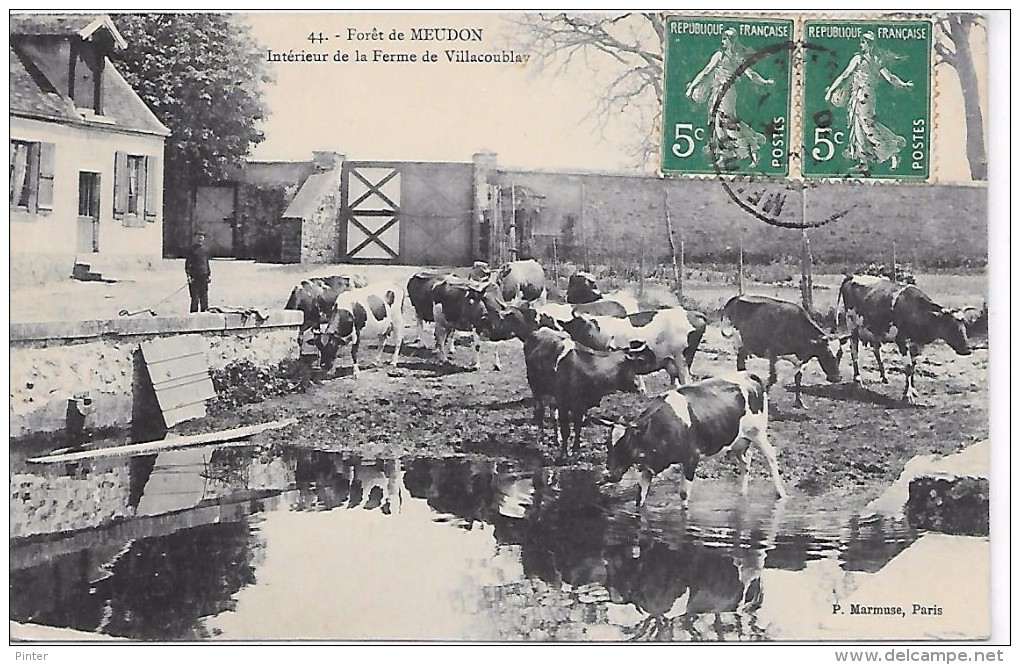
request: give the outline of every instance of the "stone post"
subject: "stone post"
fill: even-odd
[[[341,226],[343,222],[341,218],[342,196],[342,168],[347,156],[343,153],[332,151],[313,151],[313,165],[316,173],[331,172],[336,188],[332,195],[323,200],[322,205],[324,209],[318,214],[328,214],[332,221],[331,228],[327,231],[332,240],[332,255],[326,261],[340,262],[346,249],[340,245],[344,236]],[[302,238],[302,263],[305,259],[305,244]],[[305,218],[302,222],[302,228],[313,221]],[[319,256],[318,263],[323,260]],[[301,234],[304,235],[304,227]]]

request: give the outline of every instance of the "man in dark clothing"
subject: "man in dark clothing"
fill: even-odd
[[[191,300],[190,309],[191,313],[208,311],[208,288],[210,280],[209,252],[205,245],[205,234],[200,232],[195,235],[195,242],[185,261],[185,267]]]

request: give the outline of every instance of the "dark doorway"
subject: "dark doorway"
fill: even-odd
[[[77,250],[81,253],[99,253],[100,199],[100,173],[81,171],[79,176],[78,224],[77,243]]]

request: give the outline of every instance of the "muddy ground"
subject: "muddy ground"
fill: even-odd
[[[450,365],[441,365],[429,349],[406,345],[397,367],[373,365],[375,350],[362,351],[362,374],[356,379],[350,375],[350,355],[340,357],[343,364],[335,376],[319,377],[305,394],[290,395],[216,413],[188,429],[208,430],[295,416],[299,424],[282,431],[263,435],[267,442],[353,452],[363,457],[467,455],[516,460],[528,465],[556,466],[558,453],[551,424],[547,424],[545,440],[538,441],[520,341],[500,342],[503,371],[492,371],[493,343],[483,344],[483,370],[468,371],[474,350],[458,345]],[[843,383],[829,384],[815,361],[808,366],[804,379],[805,409],[794,408],[792,365],[779,363],[779,382],[771,389],[770,437],[779,454],[780,471],[791,493],[818,507],[861,508],[896,480],[908,460],[916,455],[953,453],[988,436],[987,349],[979,349],[967,357],[959,357],[944,343],[931,346],[916,375],[921,404],[912,407],[900,401],[904,379],[894,347],[888,346],[884,353],[890,384],[881,384],[872,355],[862,353],[865,388],[851,384],[849,358],[843,359]],[[734,351],[715,323],[711,324],[693,365],[694,375],[704,377],[734,367]],[[566,464],[595,468],[604,467],[606,428],[589,424],[584,431],[583,450]],[[613,419],[636,417],[648,398],[634,394],[615,394],[589,413]],[[700,482],[738,474],[737,459],[723,457],[704,461],[697,471]],[[667,502],[672,482],[653,482],[651,501]],[[666,374],[657,372],[647,383],[651,395],[667,389]],[[767,472],[759,454],[752,468],[752,482],[767,483]],[[767,360],[751,358],[748,369],[767,377]],[[679,472],[669,469],[662,477],[675,479]]]

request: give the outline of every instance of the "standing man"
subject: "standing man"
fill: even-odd
[[[191,313],[208,311],[208,290],[210,278],[209,252],[205,245],[205,235],[202,231],[195,234],[195,241],[185,261],[185,270],[188,282],[191,301],[190,306]]]

